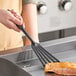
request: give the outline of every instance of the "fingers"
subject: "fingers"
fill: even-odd
[[[13,17],[9,20],[16,24],[21,25],[22,25],[22,22],[18,19],[15,17]]]
[[[6,26],[11,29],[15,30],[15,31],[19,32],[21,31],[17,28],[16,23],[15,25],[12,21],[8,20],[7,23],[7,25]]]
[[[20,20],[22,19],[21,15],[20,17],[13,9],[9,11],[14,15],[14,16]]]
[[[21,16],[17,15],[17,14],[14,10],[10,10],[10,11],[13,15],[14,16],[10,16],[13,18],[9,19],[9,23],[11,24],[11,28],[14,29],[14,30],[19,32],[21,30],[17,28],[19,27],[16,26],[16,24],[21,25],[23,25],[23,20]]]
[[[13,9],[9,11],[14,15],[11,20],[16,23],[16,24],[21,25],[23,24],[23,20],[21,16],[19,16]]]

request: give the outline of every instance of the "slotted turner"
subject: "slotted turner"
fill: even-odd
[[[53,62],[61,62],[51,54],[46,50],[38,43],[35,42],[28,34],[24,29],[22,25],[15,25],[21,30],[22,30],[23,33],[28,37],[31,42],[31,46],[33,50],[39,59],[43,66],[45,66],[46,63]]]

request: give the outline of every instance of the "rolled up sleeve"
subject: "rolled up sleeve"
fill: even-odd
[[[25,4],[32,3],[37,4],[38,2],[38,0],[22,0],[22,4],[24,5]]]

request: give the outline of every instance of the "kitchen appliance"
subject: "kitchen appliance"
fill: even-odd
[[[48,74],[48,75],[44,73],[42,65],[33,51],[30,46],[26,46],[28,47],[23,47],[15,49],[11,49],[13,50],[17,50],[22,51],[24,52],[20,52],[12,53],[4,55],[0,55],[0,57],[4,58],[11,61],[16,64],[23,69],[29,73],[33,76],[46,76],[51,75],[49,76],[53,75],[58,76],[54,74]],[[41,43],[41,45],[45,48],[51,53],[58,59],[61,61],[76,62],[76,36],[70,36],[72,37],[68,37],[60,39],[49,41]],[[22,60],[22,58],[20,59],[18,59],[18,57],[20,53],[24,53],[23,54],[25,53],[25,59]]]
[[[51,32],[64,29],[71,28],[75,28],[76,26],[76,0],[40,0],[39,4],[38,5],[38,21],[39,29],[39,33],[44,33]],[[33,51],[30,46],[25,47],[27,46],[18,48],[14,49],[10,49],[13,50],[18,50],[22,52],[17,52],[4,55],[0,55],[0,57],[4,58],[11,61],[16,64],[23,69],[29,73],[33,76],[58,76],[54,74],[45,74],[43,70],[43,68],[40,62],[37,57]],[[70,36],[72,37],[67,37],[60,39],[58,39],[50,41],[51,40],[44,42],[42,42],[41,45],[47,50],[51,53],[58,59],[61,61],[65,61],[76,62],[76,36]]]
[[[72,28],[76,27],[76,0],[39,0],[38,9],[38,19],[39,33],[43,33],[55,31],[65,29]]]

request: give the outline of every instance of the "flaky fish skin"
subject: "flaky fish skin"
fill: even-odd
[[[76,63],[70,62],[53,62],[45,64],[44,71],[47,72],[53,72],[57,74],[64,75],[69,75],[76,76]]]

